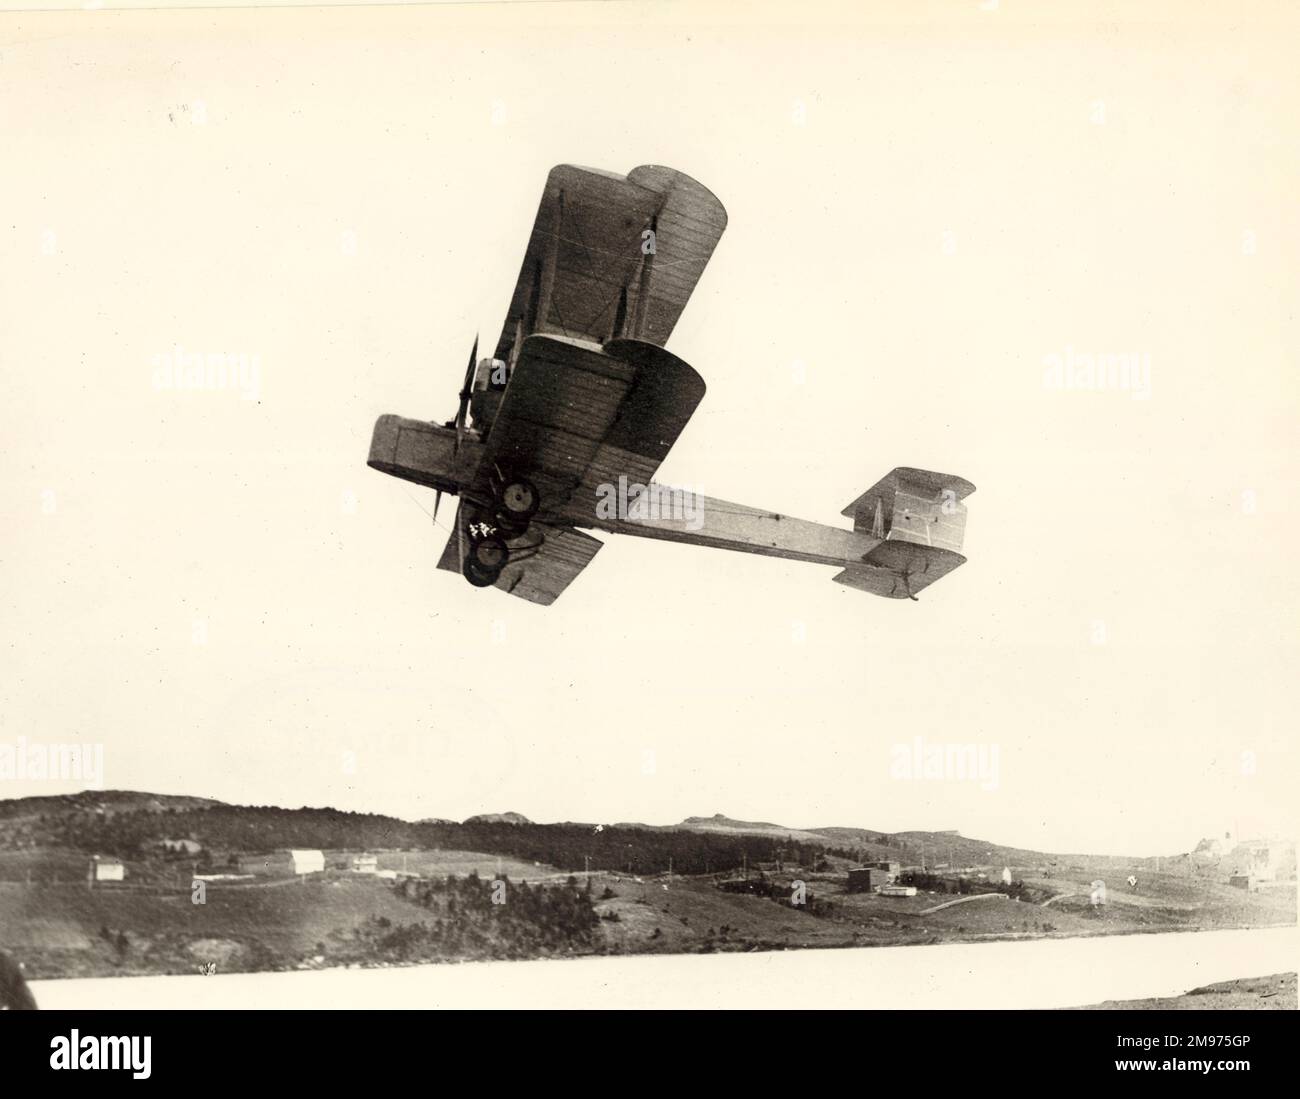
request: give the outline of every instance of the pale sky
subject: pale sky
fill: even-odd
[[[1295,833],[1296,462],[1300,153],[1294,17],[1285,6],[1137,5],[1085,21],[1058,5],[1049,21],[975,1],[934,5],[770,8],[747,5],[559,5],[5,16],[0,23],[0,500],[3,504],[1,743],[102,744],[105,786],[286,806],[325,805],[417,818],[515,810],[537,820],[670,822],[714,812],[793,825],[946,830],[1030,848],[1140,854],[1178,851],[1217,831]],[[432,493],[366,468],[370,429],[379,413],[448,419],[473,337],[495,344],[548,169],[563,161],[616,171],[659,162],[692,174],[728,207],[730,226],[668,346],[704,376],[709,393],[660,472],[661,480],[825,523],[895,465],[921,466],[971,479],[964,566],[909,603],[833,585],[829,568],[616,536],[552,608],[542,608],[434,570],[447,535],[429,523]],[[897,744],[996,748],[998,782],[904,780],[891,774]],[[256,361],[257,387],[190,392],[158,387],[157,365],[177,347]],[[1150,369],[1147,396],[1045,385],[1052,357],[1130,353]],[[63,792],[84,783],[7,779],[0,797]]]

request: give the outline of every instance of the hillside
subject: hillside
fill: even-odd
[[[535,824],[516,813],[482,815],[463,822],[411,822],[377,814],[345,812],[327,808],[288,809],[260,806],[235,806],[209,800],[95,793],[60,797],[18,799],[6,802],[0,820],[0,852],[71,852],[141,860],[166,841],[186,840],[202,849],[194,861],[197,871],[224,866],[244,855],[293,848],[382,851],[436,849],[478,851],[571,870],[606,869],[632,874],[654,874],[673,866],[680,873],[714,873],[804,856],[799,844],[777,836],[738,831],[702,831],[579,824]],[[0,879],[49,875],[38,859],[35,865],[0,862]],[[834,849],[827,840],[801,845],[818,851]]]
[[[477,814],[468,818],[463,822],[467,824],[500,823],[519,825],[526,825],[534,823],[523,815],[515,812],[508,811],[504,813]]]
[[[107,815],[115,813],[135,811],[160,812],[205,808],[224,804],[213,799],[179,795],[165,795],[119,790],[87,790],[72,794],[37,796],[0,800],[0,820],[15,820],[47,814],[62,814],[80,812]]]
[[[1166,859],[1157,871],[1139,859],[1046,855],[940,832],[883,833],[851,828],[800,829],[715,815],[664,826],[531,823],[517,813],[484,814],[464,822],[420,821],[318,808],[284,809],[113,791],[0,802],[0,947],[22,959],[33,975],[56,976],[186,972],[211,964],[227,971],[608,953],[716,952],[1066,936],[1279,925],[1294,922],[1295,886],[1283,880],[1258,893],[1230,886],[1218,865],[1205,858]],[[850,891],[846,868],[873,857],[930,870],[904,872],[919,891],[909,898]],[[265,854],[286,848],[319,849],[325,868],[303,872]],[[123,879],[90,882],[91,855],[116,856],[124,865]],[[1101,875],[1112,883],[1109,904],[1101,911],[1089,902],[1090,882]],[[973,869],[1010,866],[1014,885],[998,892],[997,875]],[[962,875],[943,869],[950,860],[967,869]],[[1135,870],[1141,887],[1123,885]],[[492,899],[505,886],[508,900]]]
[[[763,835],[777,839],[792,840],[802,843],[828,845],[835,841],[809,831],[767,822],[755,822],[731,819],[720,813],[710,817],[688,817],[679,824],[671,827],[678,830],[735,834]]]
[[[793,828],[778,824],[738,820],[718,814],[711,817],[689,817],[669,829],[727,835],[754,835],[824,847],[862,861],[890,859],[909,865],[979,866],[1039,864],[1049,866],[1061,861],[1075,861],[1077,856],[1063,856],[1000,845],[961,836],[954,832],[907,831],[893,834],[862,828],[846,827]],[[1136,860],[1120,859],[1126,865]],[[1088,857],[1091,862],[1102,857]]]
[[[682,873],[716,872],[759,862],[802,859],[804,847],[853,861],[891,860],[930,868],[1024,866],[1049,874],[1071,868],[1165,870],[1226,876],[1231,864],[1227,853],[1213,854],[1204,842],[1193,851],[1163,856],[1107,856],[1051,853],[996,844],[950,832],[914,831],[891,833],[856,827],[791,827],[771,822],[739,820],[722,814],[689,817],[676,824],[621,823],[607,826],[578,822],[536,824],[518,812],[477,814],[460,823],[436,817],[412,822],[388,816],[320,808],[287,809],[262,806],[237,806],[206,798],[111,790],[0,800],[0,851],[50,847],[127,856],[163,839],[190,838],[211,849],[266,851],[285,847],[406,849],[437,847],[484,851],[576,869],[588,867],[652,874],[672,864]],[[1294,873],[1294,848],[1282,863]]]

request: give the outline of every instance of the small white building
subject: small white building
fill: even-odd
[[[121,861],[113,858],[94,856],[92,859],[91,870],[93,881],[123,881],[125,877],[125,866]]]
[[[288,853],[292,862],[294,874],[305,874],[325,871],[323,851],[307,849],[290,849]]]
[[[378,874],[379,870],[377,857],[369,854],[362,854],[353,857],[351,861],[351,870],[358,873]]]

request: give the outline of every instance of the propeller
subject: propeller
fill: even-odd
[[[476,333],[459,398],[458,408],[454,420],[447,425],[456,427],[456,439],[454,453],[458,453],[463,437],[466,415],[471,397],[477,357],[478,336]],[[433,517],[436,522],[442,494],[442,489],[436,491]]]
[[[462,440],[466,414],[472,393],[472,387],[477,356],[478,338],[476,334],[468,364],[463,385],[459,395],[459,404],[457,413],[454,421],[457,433],[456,440],[456,452],[458,452]]]
[[[463,501],[458,503],[456,518],[456,522],[458,545],[458,557],[460,566],[463,572],[465,561],[465,532],[461,512]]]

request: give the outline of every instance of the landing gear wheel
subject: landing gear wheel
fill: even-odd
[[[526,528],[529,520],[536,514],[541,502],[540,494],[534,485],[526,480],[513,480],[503,486],[498,495],[498,513],[515,525],[521,524]]]
[[[494,585],[499,576],[501,570],[485,570],[475,562],[472,556],[467,556],[462,567],[463,575],[473,586],[483,588]]]
[[[479,570],[485,574],[490,572],[499,573],[508,561],[510,551],[505,541],[497,535],[491,534],[472,540],[467,557],[467,561],[472,561]]]

